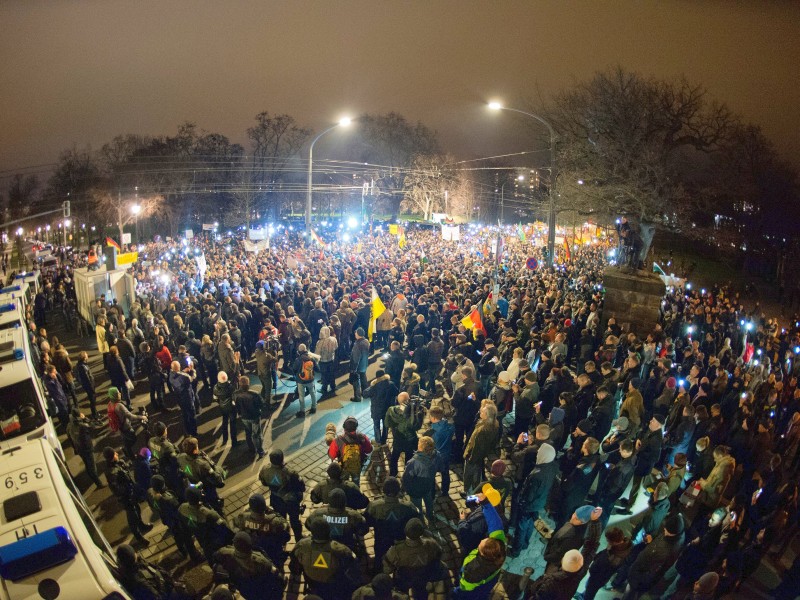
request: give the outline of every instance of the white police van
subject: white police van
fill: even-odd
[[[29,440],[44,438],[55,451],[64,456],[52,421],[48,416],[46,391],[31,358],[31,350],[29,340],[21,307],[16,303],[0,304],[0,450],[20,443],[20,439]]]
[[[22,440],[6,446],[0,452],[0,560],[0,600],[46,599],[57,600],[124,600],[130,598],[115,578],[116,566],[113,551],[94,520],[82,496],[75,486],[64,462],[44,439],[30,441]]]
[[[24,281],[15,281],[10,285],[0,289],[0,303],[4,304],[10,302],[17,302],[21,303],[21,307],[24,313],[25,308],[32,305],[34,297],[30,285]]]

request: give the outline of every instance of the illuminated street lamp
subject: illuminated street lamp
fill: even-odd
[[[131,207],[131,211],[135,218],[135,225],[136,243],[139,244],[140,238],[138,228],[138,217],[141,211],[141,207],[139,204],[135,204]]]
[[[311,231],[312,199],[313,160],[313,149],[316,142],[327,133],[338,127],[347,127],[352,123],[352,119],[346,117],[339,120],[339,122],[326,129],[319,134],[315,138],[311,143],[309,149],[308,171],[307,180],[307,192],[305,216],[305,223],[306,231]]]
[[[547,262],[548,266],[552,266],[554,258],[556,218],[555,205],[555,190],[556,174],[555,151],[555,133],[551,124],[543,118],[533,113],[528,112],[513,108],[506,107],[496,101],[488,103],[488,108],[492,110],[504,110],[518,113],[534,119],[547,127],[550,135],[550,163],[551,177],[549,193],[550,197],[548,221],[548,251]]]

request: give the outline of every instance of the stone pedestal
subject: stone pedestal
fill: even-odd
[[[635,333],[642,339],[652,331],[660,316],[660,307],[665,291],[665,285],[659,276],[654,273],[641,270],[636,271],[623,267],[606,267],[603,276],[603,283],[605,290],[604,303],[601,320],[601,326],[604,331],[609,318],[614,317],[618,325],[624,329]]]

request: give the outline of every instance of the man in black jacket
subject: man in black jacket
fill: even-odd
[[[376,373],[376,377],[371,383],[362,393],[364,397],[371,398],[370,409],[374,427],[374,438],[377,443],[385,444],[388,437],[388,429],[383,425],[387,409],[394,404],[399,392],[398,388],[384,370],[379,369]]]
[[[636,501],[643,478],[650,473],[660,458],[663,441],[663,434],[662,429],[665,418],[663,415],[656,413],[649,422],[648,428],[641,438],[636,443],[637,455],[630,495],[628,499],[620,499],[619,504],[627,509],[619,514],[631,514],[631,510]]]
[[[619,451],[621,459],[609,469],[602,486],[597,495],[598,505],[603,508],[603,526],[607,523],[615,503],[621,496],[632,479],[636,462],[634,455],[634,443],[627,439],[620,444]]]
[[[455,441],[452,456],[462,457],[465,441],[469,439],[473,431],[480,406],[481,398],[479,392],[479,384],[474,380],[472,367],[463,367],[462,376],[465,383],[454,392],[452,404],[455,411],[454,423],[455,427]]]
[[[442,366],[442,357],[444,353],[444,343],[440,336],[440,332],[438,328],[433,328],[431,331],[431,340],[427,343],[425,347],[427,359],[427,364],[423,373],[421,384],[426,390],[431,392],[435,391],[436,378],[441,370]]]
[[[250,451],[257,454],[259,460],[263,458],[265,454],[263,447],[262,431],[260,423],[261,417],[262,400],[260,395],[249,390],[250,381],[246,375],[239,378],[239,388],[233,395],[234,402],[241,417],[245,432],[247,445]]]

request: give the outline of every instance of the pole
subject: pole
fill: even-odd
[[[501,187],[501,210],[500,223],[504,225],[504,187],[506,182],[504,182]]]
[[[552,266],[554,259],[554,252],[556,232],[556,216],[555,201],[556,193],[555,188],[556,178],[555,147],[555,135],[552,127],[548,122],[539,119],[547,125],[550,135],[550,162],[551,166],[550,199],[548,226],[548,266]]]

